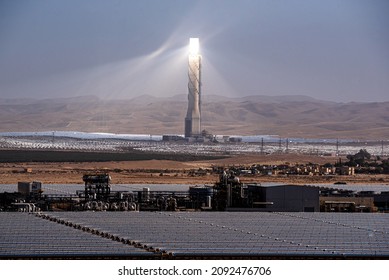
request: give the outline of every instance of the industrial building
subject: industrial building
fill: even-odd
[[[351,197],[343,196],[320,196],[320,212],[376,212],[376,208],[374,205],[374,197],[363,197],[355,196]]]
[[[223,171],[218,182],[214,185],[213,190],[212,209],[220,211],[246,211],[268,212],[272,211],[287,212],[319,212],[319,188],[307,186],[291,185],[280,184],[274,185],[248,184],[243,184],[233,171],[228,172]]]
[[[212,211],[252,211],[319,212],[319,189],[315,187],[288,185],[262,186],[258,184],[244,184],[240,182],[238,177],[231,173],[224,172],[220,176],[220,181],[213,186],[192,186],[187,190],[174,191],[167,189],[163,191],[151,191],[147,186],[140,191],[119,190],[113,191],[110,182],[111,178],[109,174],[104,173],[98,174],[85,174],[82,179],[85,183],[84,190],[77,190],[73,193],[63,194],[45,194],[40,182],[19,182],[18,187],[18,192],[0,194],[0,210],[5,211],[34,212],[43,210],[48,211],[133,211]]]
[[[219,181],[212,185],[194,186],[170,187],[157,190],[150,189],[150,184],[139,189],[128,186],[116,186],[112,188],[110,175],[105,173],[85,174],[82,178],[85,184],[84,189],[65,188],[60,190],[52,187],[43,187],[40,182],[19,182],[15,192],[15,187],[9,186],[0,193],[0,211],[36,212],[41,211],[156,211],[219,211],[272,212],[389,212],[389,193],[386,187],[359,186],[343,184],[328,185],[320,186],[277,184],[242,183],[234,171],[225,170],[220,172]]]
[[[318,188],[313,188],[308,186],[288,185],[277,185],[273,186],[260,186],[260,200],[256,206],[264,211],[291,212],[319,212],[319,192]],[[252,187],[248,184],[248,188]]]
[[[357,185],[338,184],[330,186],[319,186],[320,196],[320,212],[381,212],[388,213],[389,209],[389,193],[386,185],[379,186],[365,185]]]

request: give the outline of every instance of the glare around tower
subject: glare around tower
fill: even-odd
[[[189,45],[188,68],[188,107],[187,114],[185,120],[185,138],[194,137],[199,137],[201,134],[201,69],[201,56],[199,53],[199,38],[190,38]]]
[[[198,55],[199,51],[199,39],[197,38],[190,38],[189,51],[190,55]]]

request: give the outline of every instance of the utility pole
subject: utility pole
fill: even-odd
[[[336,156],[339,156],[339,140],[337,137],[336,144]]]
[[[262,136],[261,141],[261,155],[265,154],[264,153],[264,140]]]
[[[289,140],[287,137],[286,142],[286,153],[288,153],[289,149]]]
[[[383,158],[384,154],[384,142],[385,141],[381,140],[381,155]]]

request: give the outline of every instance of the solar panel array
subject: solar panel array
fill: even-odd
[[[337,257],[389,257],[389,215],[373,213],[259,213],[225,212],[50,212],[38,216],[21,213],[1,213],[0,252],[1,257],[31,254],[37,255],[58,252],[69,257],[82,255],[95,256],[103,255],[118,256],[133,256],[142,258],[159,257],[177,258],[220,257]]]
[[[97,256],[110,258],[119,257],[131,257],[136,258],[151,257],[152,253],[109,239],[100,237],[78,229],[64,226],[64,225],[43,219],[32,214],[12,212],[2,212],[0,216],[0,258],[80,258],[97,257]]]

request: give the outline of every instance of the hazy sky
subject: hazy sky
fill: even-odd
[[[103,98],[129,98],[143,94],[158,96],[169,96],[187,93],[187,58],[189,37],[199,37],[203,63],[203,95],[212,94],[231,96],[262,95],[305,95],[321,99],[345,102],[352,101],[389,101],[389,0],[287,0],[283,1],[267,0],[206,0],[202,1],[168,0],[36,0],[0,0],[0,97],[26,97],[41,98],[97,95]]]

